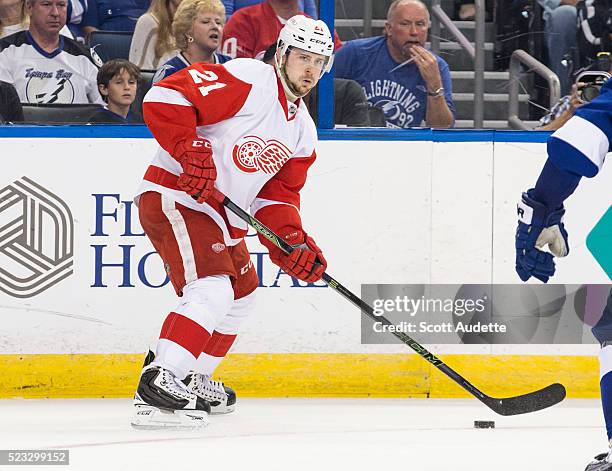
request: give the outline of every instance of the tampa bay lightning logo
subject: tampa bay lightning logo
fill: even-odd
[[[95,48],[90,48],[89,50],[91,58],[98,68],[102,67],[104,63],[101,58],[94,49]]]
[[[72,73],[61,70],[52,72],[40,71],[32,69],[26,69],[26,99],[28,103],[46,104],[59,103],[73,103],[75,98],[75,92],[74,87],[71,81]]]
[[[384,111],[385,118],[388,123],[395,123],[402,115],[403,111],[400,102],[393,100],[382,99],[375,104]],[[409,116],[406,124],[411,124],[413,117]]]
[[[388,79],[380,79],[369,82],[363,87],[367,98],[370,103],[379,108],[384,112],[387,127],[405,128],[419,125],[424,117],[424,105],[427,98],[425,89],[421,90],[418,83],[409,85],[411,86]]]
[[[163,64],[157,71],[154,76],[151,83],[155,84],[159,81],[166,77],[166,76],[171,75],[175,68],[173,65],[167,64]]]
[[[402,102],[383,98],[375,102],[375,105],[383,110],[387,124],[387,127],[396,127],[401,128],[414,126],[414,115],[408,113]]]

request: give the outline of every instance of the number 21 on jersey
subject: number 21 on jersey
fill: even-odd
[[[191,69],[189,72],[195,84],[209,83],[211,84],[207,85],[203,85],[198,88],[200,92],[203,96],[207,96],[211,91],[225,87],[226,85],[225,83],[217,82],[219,77],[212,71],[207,71],[201,72],[197,70]],[[217,83],[210,83],[215,81]]]

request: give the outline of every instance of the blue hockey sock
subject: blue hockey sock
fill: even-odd
[[[602,404],[608,439],[612,439],[612,345],[610,345],[602,348],[599,355],[600,363],[600,384]]]

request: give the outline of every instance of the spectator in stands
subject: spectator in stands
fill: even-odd
[[[571,80],[570,76],[571,72],[571,54],[576,45],[576,40],[578,28],[577,21],[577,12],[576,8],[577,0],[537,0],[543,10],[542,16],[545,24],[545,39],[548,56],[548,67],[559,77],[562,95],[570,94]]]
[[[0,39],[18,32],[28,30],[29,20],[25,0],[0,0]],[[74,36],[68,27],[64,26],[60,31],[61,35],[74,39]],[[69,3],[67,7],[71,7]]]
[[[583,104],[578,97],[578,92],[580,84],[574,84],[571,89],[571,94],[562,97],[551,109],[549,113],[542,117],[536,130],[547,131],[553,131],[558,129],[574,115],[575,110]]]
[[[455,19],[461,21],[474,21],[476,14],[476,8],[474,0],[455,0]],[[495,2],[490,0],[485,0],[485,18],[488,22],[492,16]]]
[[[352,80],[334,78],[334,123],[349,126],[370,126],[370,122],[368,112],[368,103],[363,91],[359,84]],[[267,48],[262,59],[267,64],[274,65],[275,56],[277,48],[277,43],[274,43]],[[312,92],[303,98],[314,120],[318,119],[314,112],[316,105]]]
[[[578,23],[580,26],[578,34],[579,67],[587,67],[594,63],[599,52],[612,52],[612,8],[609,0],[583,0],[577,6]]]
[[[172,24],[177,8],[182,0],[153,0],[147,13],[139,18],[133,36],[129,54],[129,60],[141,69],[148,70],[154,70],[178,53],[172,35]]]
[[[147,10],[150,0],[88,0],[88,6],[81,23],[82,30],[85,35],[89,35],[91,32],[99,30],[108,31],[122,31],[133,32],[136,26],[137,21]]]
[[[179,54],[160,67],[153,80],[154,83],[196,62],[217,63],[224,63],[231,59],[230,57],[216,52],[221,42],[225,20],[225,9],[220,0],[183,0],[176,12],[172,26],[174,41],[179,50]]]
[[[228,20],[234,12],[242,8],[262,3],[263,0],[223,0],[226,12],[226,19]],[[311,17],[316,19],[318,16],[317,6],[314,0],[299,0],[298,4],[300,11],[303,11],[307,15]]]
[[[88,123],[128,124],[132,122],[130,112],[130,108],[136,97],[137,88],[140,77],[140,71],[135,65],[124,59],[115,59],[106,62],[98,71],[97,78],[98,90],[106,105],[88,119]]]
[[[81,27],[82,19],[88,8],[88,0],[68,0],[67,9],[67,26],[74,38],[85,43],[84,34]]]
[[[495,34],[494,55],[494,60],[493,67],[495,71],[506,71],[509,69],[510,59],[514,51],[520,49],[527,51],[535,52],[533,41],[535,32],[535,38],[541,37],[543,42],[545,38],[541,31],[532,31],[537,18],[532,5],[533,0],[495,0],[494,17]],[[538,25],[537,28],[543,28],[543,26]],[[536,58],[541,59],[540,55]]]
[[[581,82],[572,84],[571,93],[562,97],[551,109],[549,113],[542,117],[536,130],[553,131],[558,129],[570,119],[581,105],[585,103],[581,98],[582,90],[589,84]],[[612,74],[612,65],[606,61],[597,65],[596,69],[605,72],[607,68],[609,74]],[[607,67],[602,67],[607,62]]]
[[[28,19],[24,0],[0,0],[0,38],[2,38],[23,30],[27,29],[28,25]]]
[[[17,93],[14,87],[9,83],[0,81],[0,124],[9,123],[22,122],[24,119],[22,107]]]
[[[30,21],[28,31],[21,31],[0,40],[0,80],[10,83],[15,87],[22,103],[103,103],[97,90],[96,79],[98,68],[102,64],[98,56],[74,40],[60,35],[60,30],[65,26],[67,9],[66,0],[28,0],[26,4]]]
[[[419,0],[394,0],[388,11],[384,36],[348,41],[338,52],[335,59],[336,77],[356,80],[364,89],[367,98],[372,105],[382,108],[385,113],[388,127],[406,128],[420,125],[424,121],[429,127],[448,127],[454,124],[454,106],[452,101],[451,80],[448,65],[444,60],[424,48],[429,25],[429,13],[426,6]]]
[[[258,4],[238,10],[230,18],[225,28],[223,38],[223,53],[233,57],[262,58],[268,46],[275,42],[281,29],[288,19],[304,12],[300,10],[298,0],[266,0]],[[335,31],[334,38],[337,50],[342,44]]]

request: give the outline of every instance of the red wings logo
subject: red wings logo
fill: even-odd
[[[266,142],[257,136],[251,135],[244,137],[241,143],[235,145],[232,154],[234,162],[239,169],[247,173],[254,173],[260,170],[267,174],[274,174],[278,172],[286,161],[290,158],[291,152],[285,145],[278,141],[273,139]]]

